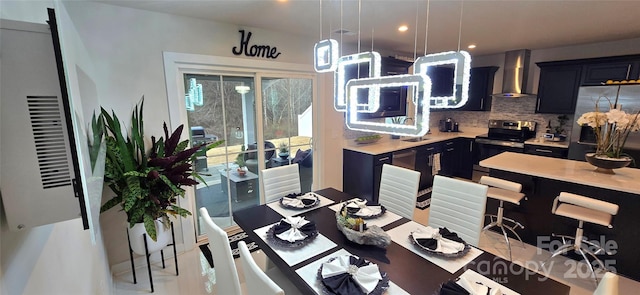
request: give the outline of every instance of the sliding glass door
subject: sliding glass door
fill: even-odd
[[[195,191],[195,208],[206,207],[213,220],[221,227],[229,227],[234,225],[232,217],[233,212],[249,207],[259,205],[262,199],[260,189],[260,170],[289,164],[296,162],[300,164],[302,191],[309,191],[313,180],[312,165],[312,125],[313,77],[288,77],[284,76],[268,77],[256,72],[252,75],[227,73],[217,73],[205,74],[184,74],[184,85],[185,89],[184,106],[187,112],[187,118],[193,144],[214,142],[218,140],[224,140],[223,144],[208,151],[199,153],[196,168],[206,182],[198,185]],[[200,223],[198,218],[197,229],[200,234]]]

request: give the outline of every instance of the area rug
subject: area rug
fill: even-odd
[[[417,200],[416,201],[416,208],[423,210],[429,207],[430,206],[431,198],[431,194],[432,188],[430,188],[423,190],[419,191]]]
[[[233,258],[239,258],[239,250],[237,245],[239,241],[245,241],[250,252],[255,251],[259,249],[255,242],[252,241],[244,231],[239,233],[238,233],[228,237],[230,246],[232,250]],[[211,252],[209,248],[209,244],[207,243],[199,246],[201,251],[209,263],[211,267],[214,267],[214,264]]]

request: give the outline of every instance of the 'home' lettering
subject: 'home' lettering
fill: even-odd
[[[268,45],[253,45],[249,47],[249,42],[252,34],[251,32],[247,32],[245,40],[245,30],[238,30],[241,34],[240,45],[239,47],[235,46],[233,47],[232,51],[234,55],[242,55],[244,51],[244,56],[256,57],[271,58],[276,59],[281,53],[277,51],[277,47],[272,47]]]

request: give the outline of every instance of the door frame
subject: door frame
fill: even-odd
[[[163,52],[164,69],[166,86],[170,128],[172,129],[182,124],[187,124],[188,120],[186,108],[183,102],[185,90],[184,85],[184,74],[210,74],[211,72],[244,74],[254,77],[290,77],[303,76],[313,79],[313,92],[312,105],[318,106],[313,109],[313,134],[320,135],[319,120],[319,99],[317,75],[311,65],[258,60],[216,56],[170,52]],[[185,251],[191,250],[197,246],[197,240],[196,223],[194,219],[199,213],[191,209],[192,215],[185,218],[178,218],[177,222],[182,230],[182,240]],[[195,208],[195,191],[193,187],[186,188],[185,198],[178,198],[178,205],[184,208]],[[314,161],[313,171],[314,183],[321,183],[320,177],[321,165],[320,161]],[[262,139],[262,131],[258,131],[258,139]],[[188,139],[188,135],[182,134],[182,140]],[[315,144],[313,144],[314,155],[317,155]],[[257,98],[262,96],[257,94],[256,103],[261,105]],[[260,88],[256,84],[256,93]],[[259,124],[262,119],[256,118]]]

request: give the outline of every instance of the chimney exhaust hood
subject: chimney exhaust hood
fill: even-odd
[[[537,95],[526,93],[528,76],[529,70],[530,50],[526,49],[507,51],[505,54],[505,60],[503,69],[503,78],[502,91],[501,93],[493,94],[493,97],[506,98],[513,98],[534,97]]]

